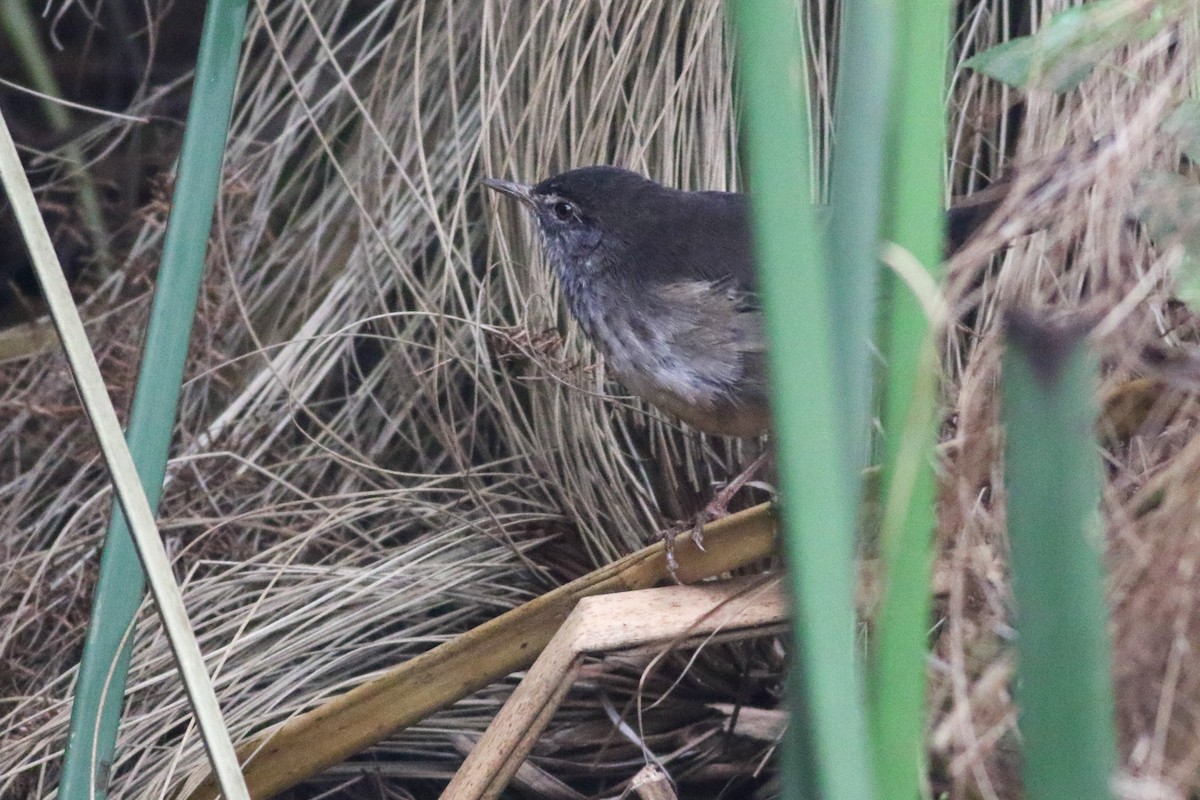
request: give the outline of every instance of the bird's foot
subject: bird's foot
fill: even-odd
[[[675,582],[682,584],[677,572],[679,567],[675,546],[677,537],[690,532],[692,541],[699,550],[704,551],[703,538],[703,526],[728,514],[727,506],[733,495],[722,498],[723,490],[708,505],[689,520],[678,522],[664,529],[661,535],[664,542],[667,567]]]
[[[711,499],[691,520],[673,525],[663,531],[662,536],[665,546],[667,565],[673,579],[679,583],[677,571],[679,566],[675,553],[675,541],[678,536],[690,531],[692,540],[698,549],[705,551],[703,529],[705,525],[729,515],[729,506],[733,499],[744,486],[757,476],[770,457],[770,451],[761,454],[744,470],[736,476]]]
[[[673,580],[678,584],[682,583],[678,576],[678,571],[679,565],[675,551],[675,546],[676,538],[682,533],[686,531],[686,527],[682,527],[676,523],[662,530],[661,537],[664,543],[665,557],[668,570]]]
[[[678,575],[679,564],[676,555],[676,541],[679,536],[690,533],[692,541],[699,550],[705,551],[703,529],[705,525],[728,515],[728,505],[736,491],[724,497],[726,490],[722,490],[708,505],[689,520],[678,522],[664,529],[661,535],[664,542],[667,567],[676,583],[683,584]]]
[[[698,547],[703,551],[703,526],[729,515],[729,505],[740,490],[756,477],[770,458],[770,451],[765,451],[758,456],[740,473],[728,482],[697,515],[693,530],[693,539]]]

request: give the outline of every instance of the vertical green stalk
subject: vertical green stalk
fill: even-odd
[[[221,171],[247,9],[246,0],[211,0],[206,12],[195,81],[162,258],[127,435],[145,492],[153,508],[158,504],[169,449]],[[103,798],[112,761],[132,642],[127,635],[142,597],[145,578],[121,510],[115,506],[105,547],[74,700],[59,796],[65,800]]]
[[[793,0],[738,0],[732,4],[745,102],[745,124],[756,250],[769,336],[775,433],[781,475],[782,515],[793,600],[794,650],[791,703],[794,713],[803,705],[807,719],[792,726],[784,751],[785,797],[819,797],[825,800],[868,800],[875,796],[859,668],[855,658],[854,570],[855,492],[839,391],[844,384],[834,334],[828,270],[811,200],[804,58]],[[799,728],[808,738],[808,747],[799,747]]]
[[[1023,772],[1028,800],[1057,800],[1061,798],[1113,798],[1111,782],[1116,764],[1113,698],[1106,626],[1108,614],[1103,595],[1102,534],[1099,518],[1100,468],[1092,433],[1095,417],[1095,365],[1083,346],[1081,331],[1047,325],[1023,315],[1013,315],[1008,324],[1008,345],[1003,361],[1003,420],[1006,436],[1005,477],[1018,650],[1016,692],[1023,745]]]
[[[885,179],[885,156],[889,122],[889,93],[894,61],[896,17],[895,0],[859,0],[843,4],[838,59],[832,177],[830,195],[831,210],[827,241],[832,309],[838,328],[834,341],[846,380],[840,390],[846,415],[852,469],[860,471],[868,464],[874,379],[872,341],[876,333],[878,254]]]
[[[887,363],[883,399],[883,480],[885,499],[880,544],[884,572],[882,597],[872,644],[873,664],[871,687],[872,735],[880,785],[887,788],[886,797],[907,800],[918,797],[924,769],[924,734],[927,643],[930,609],[931,536],[936,523],[933,451],[938,436],[938,362],[930,321],[914,293],[889,274],[886,283],[889,314],[882,329],[882,347]],[[943,197],[946,130],[945,84],[950,9],[938,0],[908,0],[900,14],[900,41],[892,89],[894,114],[891,127],[888,237],[932,271],[942,260],[944,228]]]

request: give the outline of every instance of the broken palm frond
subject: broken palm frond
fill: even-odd
[[[659,766],[650,764],[642,768],[630,783],[630,789],[641,800],[677,800],[677,796],[668,776]]]
[[[248,785],[254,798],[265,798],[290,787],[395,732],[532,663],[561,628],[582,598],[651,587],[671,577],[664,543],[660,542],[630,555],[537,598],[435,648],[239,747]],[[680,537],[677,544],[680,563],[677,578],[688,583],[723,574],[771,556],[774,546],[776,521],[768,505],[762,505],[704,526],[705,550],[698,549],[690,536]],[[211,800],[217,788],[211,776],[186,794],[189,800]]]
[[[441,796],[445,800],[493,799],[499,796],[525,759],[577,675],[583,654],[654,645],[671,645],[681,639],[714,635],[762,635],[761,628],[785,621],[787,603],[776,579],[766,583],[758,577],[717,584],[656,588],[581,599],[521,681]]]

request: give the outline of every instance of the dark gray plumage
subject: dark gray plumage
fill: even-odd
[[[744,195],[720,192],[686,192],[668,188],[630,171],[598,165],[567,172],[532,186],[490,179],[484,184],[523,201],[536,221],[546,256],[556,273],[573,316],[605,358],[614,375],[633,392],[707,433],[752,437],[766,432],[769,422],[765,377],[765,340],[762,317],[754,290],[747,203]]]
[[[765,338],[762,315],[755,292],[747,197],[743,194],[707,191],[689,192],[668,188],[635,173],[610,166],[592,166],[565,172],[533,186],[495,179],[484,180],[485,185],[522,201],[536,221],[546,256],[558,276],[572,314],[607,361],[614,375],[635,393],[703,431],[720,435],[755,436],[766,432],[769,422],[765,377]],[[1006,180],[947,212],[947,238],[951,251],[961,246],[1001,203],[1011,184]]]

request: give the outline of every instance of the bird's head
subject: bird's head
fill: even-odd
[[[548,257],[557,269],[580,269],[593,262],[598,251],[604,248],[620,248],[630,238],[622,232],[639,223],[630,217],[637,214],[636,201],[649,188],[659,188],[653,182],[633,172],[609,166],[592,166],[565,172],[532,186],[500,179],[484,179],[485,186],[521,201],[537,224]]]

